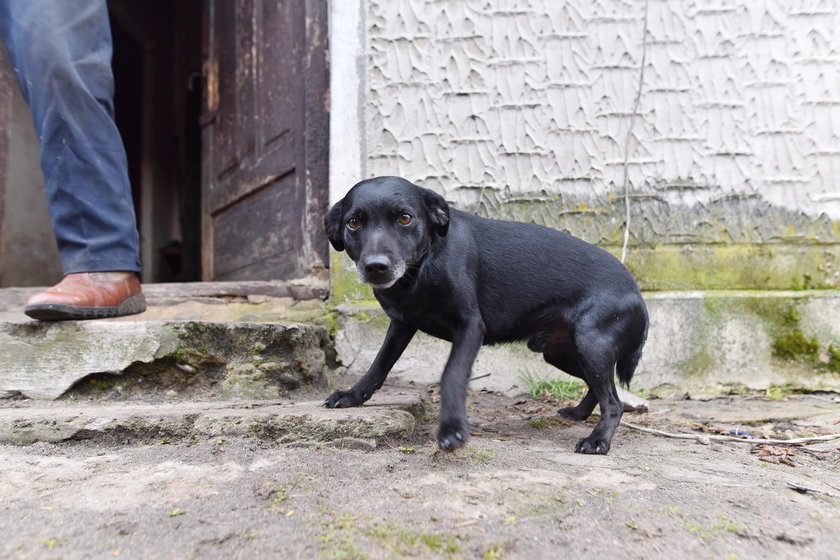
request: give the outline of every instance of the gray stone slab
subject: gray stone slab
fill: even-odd
[[[776,386],[808,391],[840,391],[840,358],[831,354],[840,350],[840,291],[825,290],[793,292],[718,291],[710,292],[661,292],[644,294],[651,320],[648,340],[631,386],[632,391],[644,391],[660,397],[673,397],[688,393],[693,396],[712,396],[737,392],[761,391]],[[523,376],[554,377],[563,375],[522,344],[507,344],[482,348],[473,368],[472,390],[487,389],[513,395],[526,391]],[[345,305],[337,307],[339,327],[335,342],[338,357],[350,374],[361,375],[372,362],[385,335],[389,320],[375,303]],[[451,348],[449,343],[419,333],[393,369],[393,376],[422,383],[433,383],[439,380]],[[814,345],[815,352],[790,355],[779,354],[778,346],[803,340]]]
[[[840,417],[840,405],[830,399],[820,399],[815,396],[803,400],[787,401],[747,400],[740,398],[729,399],[723,398],[706,401],[680,401],[667,406],[672,409],[667,415],[681,417],[689,420],[735,424],[757,425],[766,423],[807,418],[820,419],[824,426],[832,426]]]
[[[310,324],[259,323],[241,322],[234,323],[167,321],[110,321],[0,323],[0,392],[18,392],[30,398],[51,399],[59,397],[80,380],[93,374],[105,373],[122,374],[130,371],[136,376],[159,374],[166,369],[211,377],[225,397],[241,398],[278,397],[281,391],[294,389],[307,384],[324,384],[325,347],[329,338],[326,329]]]
[[[412,435],[417,417],[423,414],[423,404],[417,396],[374,398],[366,406],[347,409],[326,409],[318,402],[289,403],[285,404],[261,402],[173,402],[158,404],[112,403],[108,404],[60,403],[31,403],[0,409],[0,443],[24,445],[39,442],[52,442],[96,438],[117,438],[120,442],[136,440],[143,441],[216,437],[251,437],[284,443],[338,441],[341,446],[352,440],[404,439]]]

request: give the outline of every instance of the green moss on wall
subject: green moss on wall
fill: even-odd
[[[802,358],[811,361],[817,361],[820,345],[816,338],[807,338],[799,328],[795,328],[788,333],[776,337],[773,344],[773,354],[782,358],[793,359]]]
[[[633,247],[629,250],[626,265],[636,278],[643,291],[692,290],[781,290],[840,289],[840,262],[840,245],[810,245],[790,246],[734,245],[717,247],[684,245],[663,245],[645,248]],[[375,302],[370,287],[360,282],[351,262],[343,253],[333,253],[331,275],[332,285],[330,302],[333,306],[349,302]],[[605,249],[617,256],[622,252],[620,247],[606,245]]]
[[[674,201],[661,193],[634,194],[631,207],[632,216],[627,264],[645,291],[678,290],[785,290],[840,289],[840,221],[774,205],[759,197],[721,196],[706,204],[687,204]],[[554,192],[512,193],[504,189],[482,187],[479,200],[463,209],[485,217],[534,223],[565,231],[604,248],[616,255],[620,255],[624,234],[624,197],[622,193],[607,193],[603,195],[558,193]],[[353,264],[345,253],[332,253],[333,302],[372,301],[371,289],[358,281]]]
[[[828,346],[829,360],[827,365],[830,370],[836,372],[840,372],[840,348],[836,347],[833,344]]]
[[[693,355],[687,360],[678,364],[679,370],[686,379],[698,380],[702,380],[719,365],[713,350],[704,345]]]
[[[765,332],[770,337],[773,356],[781,360],[803,362],[815,367],[816,371],[827,369],[840,372],[840,351],[835,350],[833,342],[829,340],[822,340],[805,332],[801,324],[801,308],[810,301],[810,296],[806,293],[799,297],[782,298],[778,297],[764,297],[756,293],[751,297],[744,297],[743,294],[733,293],[731,297],[705,297],[704,305],[712,321],[722,323],[727,316],[738,315],[743,316],[748,314],[760,318]]]
[[[712,318],[722,322],[728,314],[742,315],[747,314],[759,317],[762,321],[767,332],[778,334],[785,332],[799,324],[799,307],[803,302],[803,298],[783,298],[773,294],[767,297],[754,293],[734,292],[728,295],[716,296],[709,296],[704,299],[704,307]]]
[[[835,289],[840,287],[840,274],[835,264],[840,262],[840,245],[738,245],[716,246],[688,245],[663,245],[649,248],[632,247],[628,252],[627,265],[645,291],[678,290],[786,290]],[[620,253],[620,247],[605,247],[617,257]]]
[[[359,281],[354,264],[346,253],[331,251],[331,265],[330,278],[331,282],[330,305],[334,306],[350,302],[375,302],[371,286]]]
[[[697,290],[752,289],[793,290],[840,288],[840,222],[823,215],[813,216],[798,210],[774,205],[758,196],[721,196],[705,204],[684,204],[662,192],[634,193],[631,203],[630,243],[627,266],[636,276],[643,290]],[[504,189],[481,188],[480,200],[464,209],[482,216],[540,224],[567,232],[603,247],[616,255],[620,255],[624,234],[624,197],[622,193],[608,193],[600,195],[538,192],[512,194]]]

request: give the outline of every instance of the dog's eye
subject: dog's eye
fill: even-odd
[[[359,222],[356,218],[349,218],[346,224],[348,228],[352,230],[356,230],[360,228],[361,224]]]
[[[406,213],[404,213],[400,215],[399,220],[398,220],[401,225],[408,225],[412,222],[413,218],[410,214]]]

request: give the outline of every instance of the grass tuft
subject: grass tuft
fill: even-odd
[[[576,400],[581,398],[586,393],[586,387],[584,383],[574,380],[570,380],[558,378],[546,379],[540,378],[526,372],[522,377],[523,381],[529,389],[529,396],[534,399],[541,399],[548,396],[561,401]]]

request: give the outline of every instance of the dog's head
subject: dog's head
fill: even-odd
[[[345,250],[356,265],[360,278],[379,290],[390,287],[402,277],[408,268],[419,263],[428,251],[436,237],[444,237],[448,233],[450,214],[449,207],[444,198],[432,191],[415,185],[400,177],[380,177],[360,182],[353,187],[342,200],[336,203],[325,217],[325,227],[330,242],[337,251]]]

